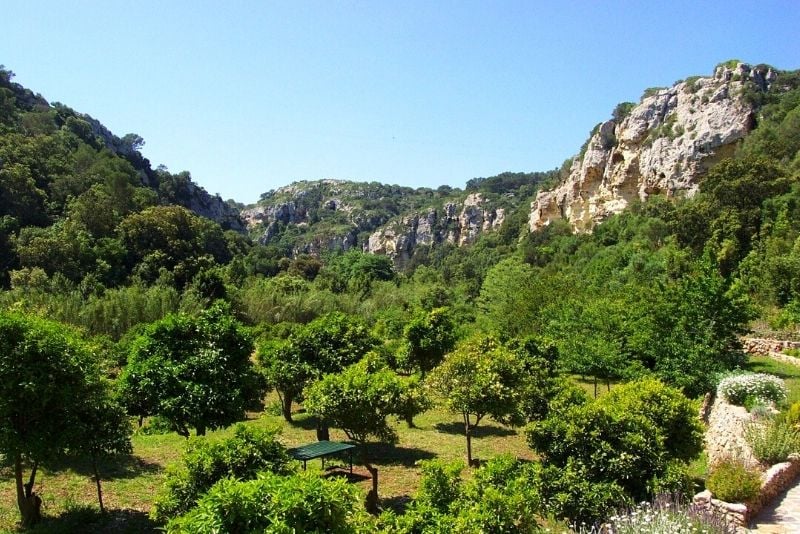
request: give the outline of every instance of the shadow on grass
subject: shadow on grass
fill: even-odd
[[[485,424],[472,428],[472,436],[478,438],[492,436],[503,437],[517,435],[514,430],[501,426]],[[437,431],[450,434],[464,435],[465,430],[464,425],[458,422],[451,422],[449,423],[436,423],[434,427]]]
[[[396,446],[384,443],[369,443],[365,445],[368,458],[378,465],[400,465],[408,467],[414,466],[417,461],[433,459],[436,455],[429,451],[412,447],[408,447]],[[361,457],[358,452],[354,454],[354,462],[361,463]]]
[[[162,532],[156,523],[149,518],[146,512],[128,509],[119,509],[109,510],[104,514],[96,508],[88,506],[80,506],[67,511],[56,517],[45,517],[40,524],[31,529],[17,531],[35,534],[61,534],[71,532],[90,532],[100,534],[123,533],[128,534],[141,533],[146,534]]]
[[[339,467],[339,468],[328,470],[322,475],[325,478],[337,478],[345,479],[349,483],[357,483],[370,479],[371,477],[361,473],[356,472],[352,473],[349,472],[349,467]]]
[[[98,469],[102,480],[125,479],[136,478],[143,475],[157,473],[163,470],[162,466],[156,463],[149,462],[137,456],[131,455],[122,455],[98,460]],[[94,472],[91,460],[87,458],[65,458],[47,466],[53,472],[63,471],[71,469],[82,475],[93,476]]]
[[[317,430],[317,421],[315,417],[307,415],[300,414],[300,415],[294,413],[292,422],[287,424],[307,430]]]

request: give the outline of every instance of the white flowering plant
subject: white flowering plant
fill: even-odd
[[[757,402],[777,404],[785,400],[787,396],[787,391],[784,381],[776,376],[763,373],[742,373],[724,377],[719,383],[716,394],[723,397],[732,404],[742,406]]]
[[[651,502],[643,502],[629,509],[622,511],[611,517],[601,525],[590,526],[582,525],[571,525],[573,532],[580,534],[730,534],[736,531],[721,518],[714,516],[697,506],[685,503],[681,498],[670,495],[660,495]]]

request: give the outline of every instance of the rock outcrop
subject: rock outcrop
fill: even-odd
[[[568,176],[556,189],[539,192],[531,207],[529,223],[532,232],[558,219],[567,219],[576,232],[588,232],[599,222],[611,215],[620,212],[635,199],[645,200],[655,194],[692,196],[697,190],[699,178],[711,165],[733,153],[735,146],[754,126],[754,107],[744,95],[749,90],[765,90],[777,75],[769,68],[754,68],[741,63],[733,67],[724,65],[717,67],[712,77],[694,77],[676,84],[670,88],[646,91],[640,103],[632,107],[626,116],[621,109],[617,119],[600,124],[588,142],[584,153],[573,160]]]
[[[319,254],[326,250],[358,248],[371,253],[388,255],[399,267],[409,261],[419,246],[427,246],[445,242],[460,246],[474,242],[482,232],[497,229],[505,220],[505,209],[488,200],[480,193],[469,193],[460,201],[455,192],[437,203],[434,191],[334,180],[322,180],[314,182],[299,182],[265,194],[259,205],[242,211],[242,216],[251,231],[260,233],[259,241],[264,244],[274,242],[290,227],[302,235],[294,242],[293,254]],[[406,205],[412,205],[412,209],[404,209]]]
[[[191,211],[199,215],[215,221],[220,224],[223,228],[241,232],[245,232],[245,225],[237,209],[229,205],[218,195],[211,195],[202,187],[190,181],[187,185],[187,194],[184,199],[179,200],[179,203]]]
[[[480,193],[468,194],[462,203],[447,202],[441,210],[430,209],[426,212],[406,216],[395,223],[379,229],[370,235],[364,251],[390,256],[397,264],[402,265],[409,261],[418,246],[446,242],[460,246],[473,243],[481,233],[499,228],[503,223],[505,216],[505,209],[489,207]]]
[[[726,458],[738,458],[748,466],[757,468],[759,464],[753,455],[751,448],[744,436],[744,431],[747,425],[752,419],[752,415],[743,407],[730,404],[722,396],[717,396],[711,408],[708,420],[708,424],[705,436],[705,448],[708,455],[708,465],[713,465]]]

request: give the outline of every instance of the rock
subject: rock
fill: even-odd
[[[765,90],[775,78],[774,73],[740,64],[733,68],[719,66],[712,77],[703,77],[680,83],[643,98],[619,124],[612,121],[604,122],[590,139],[582,158],[575,158],[566,179],[553,190],[539,192],[531,207],[529,226],[534,231],[558,219],[568,219],[575,232],[590,232],[595,225],[611,215],[620,212],[636,199],[643,200],[654,194],[691,196],[697,191],[699,178],[717,161],[732,154],[737,141],[743,138],[753,127],[754,106],[741,96],[744,87],[749,84]]]
[[[751,449],[744,436],[744,429],[752,417],[744,407],[731,405],[719,395],[714,401],[708,417],[708,425],[705,436],[705,446],[708,456],[708,464],[712,465],[727,457],[738,457],[749,467],[758,468],[759,464],[753,455]]]
[[[447,202],[443,207],[441,213],[434,209],[404,217],[395,223],[380,228],[371,234],[365,248],[366,252],[389,255],[399,266],[409,262],[417,246],[445,242],[452,243],[461,246],[473,243],[482,232],[493,231],[501,226],[505,217],[505,211],[501,208],[491,208],[480,193],[472,193],[467,196],[462,203]]]
[[[693,501],[696,504],[705,504],[710,502],[712,498],[712,494],[710,490],[705,490],[699,493],[694,496]]]

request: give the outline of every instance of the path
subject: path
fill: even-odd
[[[800,534],[800,478],[795,483],[773,500],[773,502],[762,510],[751,523],[749,532],[761,534],[790,534],[795,533]],[[792,343],[776,340],[755,340],[745,342],[746,349],[750,347],[751,353],[760,353],[770,358],[795,365],[800,365],[800,358],[791,357],[780,352],[774,351],[775,347],[768,347],[764,350],[752,350],[757,347],[759,341],[776,344],[785,344],[792,347]]]
[[[794,484],[777,497],[769,506],[765,507],[751,523],[751,530],[748,532],[768,534],[783,534],[800,533],[800,480],[796,480]]]

